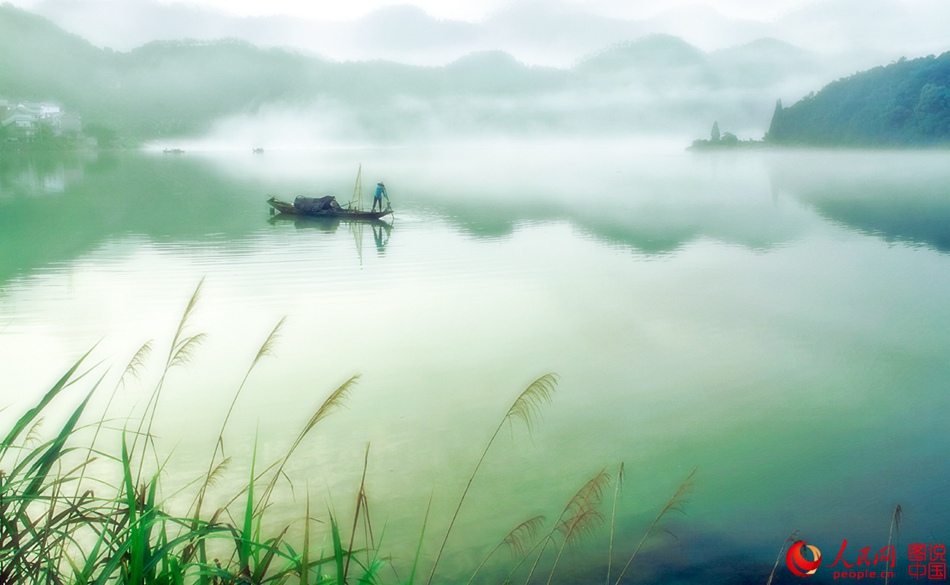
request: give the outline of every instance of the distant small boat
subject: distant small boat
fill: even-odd
[[[252,152],[255,154],[263,154],[264,152],[264,148],[262,147],[255,147],[257,148],[253,148]]]
[[[183,154],[185,151],[181,149],[177,148],[173,149],[165,149],[164,148],[163,153],[168,154]]]

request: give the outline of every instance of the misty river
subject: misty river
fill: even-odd
[[[662,525],[676,535],[651,538],[633,573],[646,577],[663,570],[666,583],[765,582],[786,536],[797,530],[832,560],[846,538],[850,563],[860,548],[885,546],[892,511],[899,503],[904,511],[901,542],[945,542],[950,524],[947,414],[950,410],[950,171],[946,152],[754,151],[693,154],[618,140],[573,142],[567,140],[268,152],[124,152],[6,155],[0,166],[0,429],[29,407],[91,346],[114,382],[138,347],[153,338],[157,349],[140,375],[117,393],[116,417],[143,408],[189,296],[205,280],[190,330],[208,334],[189,364],[169,375],[156,422],[159,449],[170,458],[167,494],[202,475],[227,407],[266,335],[286,316],[273,356],[260,361],[238,403],[224,442],[236,461],[228,476],[240,485],[256,438],[261,461],[279,457],[328,394],[352,375],[361,375],[345,407],[320,423],[287,466],[295,487],[276,507],[277,518],[298,514],[308,488],[318,509],[352,510],[368,443],[367,493],[375,521],[407,571],[432,496],[424,557],[431,559],[462,490],[490,435],[521,390],[544,373],[558,374],[557,390],[530,434],[520,425],[502,431],[486,458],[457,522],[440,574],[462,581],[509,529],[539,513],[553,521],[576,490],[603,467],[614,477],[622,461],[626,478],[617,505],[613,560],[626,558],[692,468],[698,468],[684,513],[666,515]],[[376,181],[385,181],[396,213],[389,225],[272,218],[265,199],[331,194],[348,201],[361,164],[366,206]],[[563,576],[601,574],[606,568],[613,487],[602,510],[608,520],[565,558]],[[500,551],[483,574],[495,583],[514,563]],[[64,412],[79,400],[79,393],[63,401]],[[101,413],[108,391],[90,409]]]

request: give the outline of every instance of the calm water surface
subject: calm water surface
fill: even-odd
[[[863,546],[884,547],[893,506],[904,507],[903,541],[950,542],[948,408],[950,399],[950,170],[946,152],[657,154],[624,142],[557,143],[251,153],[117,154],[7,158],[0,162],[0,403],[4,425],[39,397],[70,363],[98,341],[94,356],[113,366],[112,383],[136,349],[148,339],[166,349],[190,295],[202,277],[206,281],[191,330],[209,335],[190,366],[172,373],[159,408],[160,445],[175,461],[166,483],[180,486],[202,474],[228,404],[262,341],[282,316],[288,318],[275,352],[252,375],[225,440],[231,454],[248,454],[258,433],[262,459],[276,459],[327,395],[352,374],[362,375],[347,407],[319,425],[292,462],[297,503],[287,493],[274,514],[295,517],[307,485],[315,501],[343,512],[351,508],[369,442],[368,488],[374,515],[406,569],[431,494],[430,556],[481,449],[515,397],[532,380],[549,371],[560,375],[556,397],[532,435],[519,428],[501,434],[479,475],[449,546],[446,579],[469,571],[516,523],[540,513],[552,520],[579,487],[605,465],[612,476],[623,461],[627,475],[618,509],[616,557],[625,557],[690,470],[699,467],[686,515],[668,517],[678,540],[657,538],[635,576],[667,582],[765,581],[784,538],[794,529],[832,558],[847,538],[852,563]],[[392,227],[271,219],[264,203],[267,195],[334,194],[347,200],[360,162],[366,186],[385,180],[397,211]],[[606,526],[566,560],[563,576],[603,574],[608,534]],[[160,371],[165,349],[157,349],[139,380],[120,391],[116,413],[141,408]],[[231,467],[233,486],[247,477],[247,460]]]

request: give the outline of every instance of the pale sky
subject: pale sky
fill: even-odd
[[[77,0],[11,0],[15,4],[38,13],[98,46],[127,51],[156,39],[195,39],[241,38],[260,46],[295,47],[336,61],[383,59],[418,65],[443,65],[475,51],[502,50],[524,63],[566,68],[606,46],[657,33],[673,35],[705,51],[738,46],[763,38],[773,38],[810,51],[848,60],[840,64],[842,74],[905,57],[911,58],[950,50],[950,0],[346,0]],[[367,23],[358,19],[383,7],[414,6],[438,19],[479,23],[471,27],[453,28],[452,23],[433,23],[403,11],[389,14],[392,26],[387,29],[386,14]],[[255,26],[246,26],[238,19],[218,16],[258,17],[290,16],[275,24],[257,21]],[[177,9],[183,5],[204,9],[205,13],[188,18],[194,12]],[[488,18],[508,8],[515,9],[503,19]]]
[[[271,0],[264,2],[257,0],[191,0],[193,4],[205,5],[222,11],[244,15],[258,15],[287,14],[321,20],[347,20],[357,18],[376,9],[391,5],[416,5],[437,18],[477,21],[506,6],[513,4],[514,0],[415,0],[407,1],[377,0],[349,0],[345,2],[320,0],[313,2],[303,2],[299,0]],[[695,4],[703,4],[712,6],[725,15],[766,20],[770,20],[796,7],[807,4],[809,0],[717,0],[706,2],[685,0],[560,0],[566,4],[577,5],[593,12],[613,16],[633,18],[647,16],[675,6]]]
[[[437,18],[458,20],[479,21],[497,11],[517,2],[518,0],[350,0],[345,2],[322,0],[310,2],[298,0],[192,0],[185,2],[178,0],[159,0],[163,3],[191,4],[242,16],[289,15],[317,20],[352,20],[385,6],[402,5],[415,5]],[[591,12],[610,16],[637,19],[651,16],[661,11],[680,6],[699,5],[710,6],[727,16],[760,20],[771,20],[797,7],[822,0],[635,0],[557,0],[564,4],[577,6]],[[44,0],[12,0],[12,4],[29,9],[41,4]],[[534,5],[542,5],[546,0],[536,0]],[[91,3],[97,0],[83,0]]]

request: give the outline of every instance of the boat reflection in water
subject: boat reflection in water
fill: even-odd
[[[363,230],[367,225],[372,230],[374,242],[377,252],[381,256],[385,253],[391,234],[393,224],[382,220],[367,219],[356,221],[347,218],[335,217],[327,217],[302,215],[280,214],[272,215],[267,222],[273,225],[293,222],[295,228],[299,230],[312,230],[327,234],[335,234],[341,225],[345,224],[354,237],[358,253],[362,259],[363,243]]]

